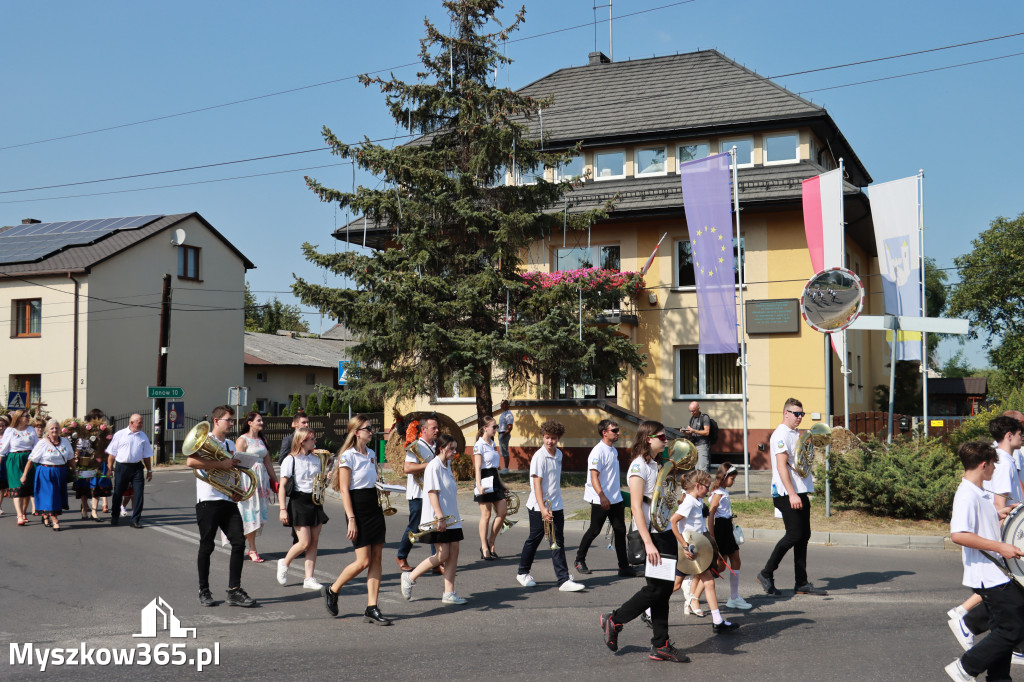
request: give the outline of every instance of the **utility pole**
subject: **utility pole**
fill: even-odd
[[[171,301],[171,274],[164,274],[161,299],[160,325],[158,355],[157,380],[157,386],[167,386],[167,366],[169,346]],[[154,453],[157,463],[165,462],[167,458],[164,449],[164,437],[161,421],[166,412],[166,398],[157,398],[154,403],[155,407],[153,417],[154,421],[153,440]]]

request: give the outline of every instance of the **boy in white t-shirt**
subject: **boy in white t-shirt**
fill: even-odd
[[[552,560],[560,591],[573,592],[584,589],[584,585],[574,581],[569,573],[565,556],[563,531],[564,515],[560,486],[562,452],[556,446],[565,431],[564,424],[549,419],[540,426],[544,444],[533,456],[530,463],[531,491],[527,504],[531,532],[524,544],[517,573],[517,581],[524,587],[533,587],[537,584],[530,572],[535,555],[545,535],[545,524],[552,524],[553,539],[557,546],[552,552]]]
[[[995,450],[987,443],[976,441],[963,444],[958,453],[966,471],[954,497],[950,531],[952,541],[962,546],[963,584],[980,595],[988,610],[991,630],[987,636],[944,668],[951,679],[968,682],[983,671],[987,671],[987,679],[1010,679],[1011,656],[1014,646],[1024,638],[1024,593],[995,562],[996,555],[1006,559],[1022,557],[1024,552],[1015,546],[1001,541],[1000,520],[1007,510],[996,510],[991,493],[984,491],[983,484],[992,478],[997,457]]]

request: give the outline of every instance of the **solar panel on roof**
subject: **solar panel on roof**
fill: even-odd
[[[163,217],[162,214],[130,217],[27,224],[14,226],[0,233],[0,263],[5,264],[34,261],[58,252],[66,247],[90,244],[118,231],[141,227]]]

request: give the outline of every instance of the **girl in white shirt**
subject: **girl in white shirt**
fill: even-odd
[[[492,417],[487,417],[479,431],[478,438],[473,451],[473,461],[476,484],[474,491],[474,500],[479,504],[481,515],[478,529],[481,545],[481,559],[489,561],[501,558],[495,552],[495,542],[507,515],[507,503],[505,499],[505,487],[499,476],[500,453],[493,441],[498,426]],[[485,492],[481,484],[484,478],[492,478],[492,492]],[[491,518],[492,507],[494,512],[494,518],[492,523]]]
[[[13,502],[17,516],[17,525],[22,526],[27,525],[27,509],[34,490],[34,482],[29,478],[25,484],[20,481],[30,453],[39,439],[34,428],[30,425],[28,414],[25,410],[17,410],[10,414],[11,426],[4,431],[0,444],[0,455],[4,460],[9,489],[6,491],[6,495],[14,498]]]
[[[314,434],[310,429],[299,427],[295,432],[292,441],[290,454],[281,462],[281,490],[285,488],[289,479],[294,479],[294,489],[285,504],[283,493],[279,498],[281,523],[292,524],[298,540],[289,550],[285,557],[278,561],[277,576],[279,584],[284,585],[287,581],[287,571],[291,562],[300,555],[304,554],[305,578],[303,584],[303,589],[320,590],[322,585],[313,577],[318,549],[318,540],[323,524],[329,520],[321,505],[314,504],[312,498],[313,477],[321,471],[320,458],[312,454],[316,444]]]
[[[670,519],[671,527],[683,555],[689,560],[693,560],[694,556],[687,548],[689,544],[683,537],[683,533],[687,531],[705,534],[713,544],[703,514],[703,497],[707,495],[712,479],[707,472],[698,469],[690,472],[683,478],[683,487],[686,493],[677,510]],[[715,633],[732,631],[740,626],[724,619],[719,611],[712,570],[708,568],[698,576],[705,588],[707,601],[713,617],[713,629]],[[714,566],[717,560],[717,554],[711,565]]]
[[[467,600],[455,593],[455,579],[459,554],[459,543],[464,537],[461,519],[457,505],[457,489],[450,462],[458,455],[455,438],[447,434],[440,434],[437,439],[438,454],[428,465],[424,472],[423,489],[427,495],[421,518],[421,525],[437,520],[436,530],[420,538],[421,544],[434,544],[436,553],[425,559],[410,572],[402,572],[401,577],[401,592],[408,601],[417,577],[442,565],[444,586],[442,602],[448,604],[464,604]]]
[[[753,606],[745,601],[739,594],[740,570],[741,563],[738,544],[734,535],[733,518],[729,488],[733,486],[737,478],[738,470],[730,463],[723,463],[718,467],[712,487],[709,516],[713,521],[714,536],[721,556],[728,561],[730,569],[730,599],[726,602],[726,607],[744,610],[749,609]]]

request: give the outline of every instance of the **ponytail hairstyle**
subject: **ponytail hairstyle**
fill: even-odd
[[[738,469],[732,464],[727,462],[719,465],[716,471],[715,477],[711,489],[713,490],[718,489],[723,487],[726,480],[731,476],[737,475]]]
[[[477,439],[481,438],[483,436],[484,430],[486,427],[495,422],[495,419],[491,416],[485,417],[481,426],[478,430]]]
[[[452,435],[444,433],[440,433],[437,437],[435,445],[438,453],[442,452],[449,444],[457,443],[456,439]],[[459,454],[457,451],[455,455]]]
[[[348,433],[342,446],[340,452],[344,452],[355,446],[356,442],[357,431],[369,423],[369,418],[362,414],[356,414],[349,420],[348,427]]]
[[[682,487],[689,494],[698,484],[702,484],[710,486],[712,480],[709,473],[700,469],[694,469],[686,474],[683,478]]]
[[[665,429],[664,425],[660,422],[649,420],[641,423],[637,430],[637,434],[631,449],[631,459],[642,457],[646,463],[650,463],[658,453],[652,453],[649,438]]]

